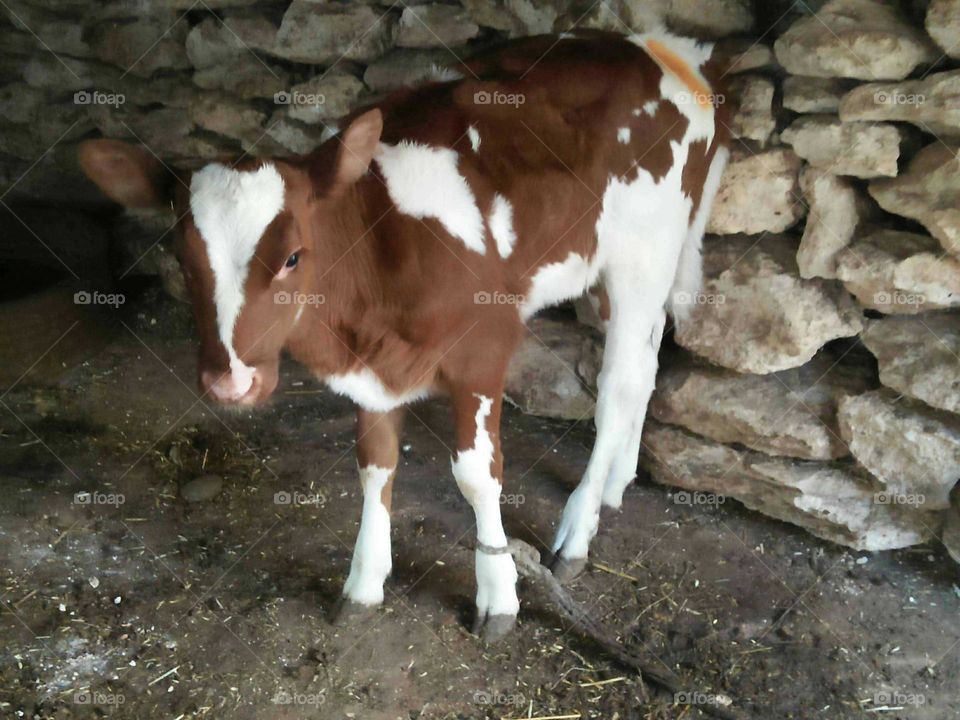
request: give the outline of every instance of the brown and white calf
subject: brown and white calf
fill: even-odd
[[[450,397],[455,419],[454,478],[476,515],[477,630],[492,640],[510,629],[518,611],[517,576],[499,514],[503,478],[499,429],[505,371],[528,318],[540,309],[575,297],[602,281],[609,299],[606,346],[596,412],[597,439],[585,475],[565,507],[555,541],[556,571],[568,576],[582,568],[603,505],[619,508],[624,489],[635,476],[643,421],[654,382],[666,311],[682,315],[684,298],[699,289],[701,238],[726,158],[722,99],[715,94],[719,73],[709,45],[659,32],[629,37],[601,33],[528,38],[484,54],[347,118],[342,131],[307,156],[212,163],[193,173],[171,171],[145,149],[110,140],[88,141],[80,150],[83,169],[112,199],[129,206],[173,205],[181,225],[176,249],[192,298],[200,337],[199,378],[202,390],[221,402],[245,405],[263,402],[277,386],[279,357],[283,349],[358,406],[357,456],[364,498],[360,531],[344,593],[346,611],[379,606],[391,564],[389,515],[403,405],[435,394]],[[512,298],[519,303],[482,302],[487,298]]]

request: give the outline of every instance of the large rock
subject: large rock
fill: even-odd
[[[777,126],[773,113],[773,102],[775,90],[773,81],[766,77],[758,75],[739,75],[730,82],[729,91],[737,100],[737,109],[731,120],[730,127],[734,138],[744,138],[756,141],[763,147]]]
[[[237,140],[255,140],[264,134],[263,126],[266,116],[254,107],[228,97],[211,94],[189,108],[189,116],[196,125],[204,130]]]
[[[602,337],[592,329],[573,321],[566,322],[536,317],[528,325],[529,332],[511,361],[506,380],[505,397],[523,411],[530,414],[576,420],[592,417],[596,398],[595,384],[602,354]]]
[[[396,40],[396,46],[414,48],[455,47],[463,44],[477,35],[480,27],[472,21],[469,15],[463,8],[453,5],[422,5],[413,7],[405,6],[400,20]]]
[[[948,56],[955,58],[960,57],[960,7],[960,0],[932,0],[928,8],[925,23],[927,31]]]
[[[251,53],[236,56],[232,61],[198,70],[193,74],[193,83],[204,90],[221,90],[242,99],[273,98],[290,89],[290,75],[282,68],[275,64],[265,62]]]
[[[839,283],[819,279],[805,280],[800,278],[796,262],[796,239],[782,235],[766,235],[759,239],[746,237],[707,239],[704,245],[704,289],[698,296],[688,319],[678,327],[675,337],[679,344],[719,365],[742,372],[768,373],[799,366],[809,361],[827,341],[858,334],[862,328],[862,314]]]
[[[876,489],[869,479],[845,465],[777,458],[716,443],[680,429],[651,421],[645,425],[643,463],[655,481],[695,492],[713,493],[738,500],[749,508],[801,527],[821,538],[859,550],[877,551],[906,547],[924,542],[931,537],[938,521],[936,515],[877,502]]]
[[[886,318],[870,321],[861,337],[864,344],[876,357],[879,367],[880,380],[884,385],[905,395],[921,400],[932,407],[960,414],[960,341],[960,314],[936,314],[919,319],[909,318]]]
[[[902,143],[908,138],[907,130],[891,124],[860,122],[845,123],[833,116],[825,115],[799,116],[781,135],[782,142],[792,146],[796,154],[814,166],[841,175],[850,175],[861,178],[893,177],[897,175]]]
[[[306,125],[290,118],[285,110],[278,110],[267,123],[267,136],[272,142],[286,151],[298,154],[306,154],[320,145],[324,139],[324,125]]]
[[[189,67],[190,63],[185,50],[185,42],[188,31],[187,22],[177,22],[177,16],[145,16],[132,20],[102,22],[95,25],[90,36],[90,44],[95,55],[100,59],[141,77],[149,77],[157,70],[177,70]]]
[[[739,38],[723,38],[716,43],[714,53],[729,74],[733,75],[754,70],[775,67],[776,63],[771,47],[751,39]]]
[[[943,543],[953,560],[960,564],[960,486],[957,487],[952,494],[951,507],[944,512],[943,529],[941,538]]]
[[[905,81],[897,83],[869,83],[855,88],[844,97],[839,108],[840,118],[845,121],[868,120],[902,121],[908,122],[931,134],[955,137],[960,136],[960,69],[930,75],[920,80]]]
[[[548,33],[552,32],[555,24],[565,8],[565,3],[561,0],[464,0],[463,4],[466,8],[472,21],[478,25],[504,31],[515,37]]]
[[[310,0],[293,0],[285,13],[274,43],[268,50],[273,55],[297,62],[327,65],[343,60],[368,62],[380,56],[392,45],[396,31],[396,20],[393,15],[380,9],[360,4],[315,3]]]
[[[870,200],[850,179],[806,165],[800,176],[800,185],[809,209],[797,257],[800,274],[803,278],[836,278],[836,262],[838,253],[850,244],[858,227],[863,221],[873,216]]]
[[[845,77],[866,80],[900,80],[907,76],[919,65],[933,62],[941,55],[926,35],[903,18],[894,5],[883,0],[832,0],[815,15],[798,19],[775,43],[774,48],[778,61],[790,74],[823,77]]]
[[[932,409],[916,401],[900,398],[890,390],[876,390],[861,395],[844,398],[839,403],[838,420],[841,433],[856,460],[882,483],[892,502],[907,504],[929,510],[947,508],[949,492],[960,477],[960,418],[952,414]]]
[[[220,20],[213,17],[208,17],[191,29],[187,35],[185,42],[186,53],[193,67],[200,69],[212,67],[233,61],[237,57],[246,52],[250,52],[244,42]]]
[[[828,78],[797,76],[792,75],[785,78],[783,82],[783,104],[784,108],[800,113],[837,113],[842,97],[855,85],[855,81],[841,78]]]
[[[696,37],[717,38],[738,33],[750,33],[754,28],[754,18],[753,3],[747,0],[649,0],[624,0],[624,20],[638,30],[649,20],[651,9],[664,19],[668,27],[679,33]]]
[[[781,232],[792,226],[803,216],[803,206],[800,200],[798,178],[801,162],[793,152],[784,148],[775,148],[758,154],[736,149],[732,154],[721,181],[708,223],[707,232],[718,234]]]
[[[368,66],[363,77],[365,84],[374,92],[389,92],[405,86],[412,85],[427,76],[434,70],[451,62],[452,59],[448,50],[418,50],[398,49],[388,53]]]
[[[678,425],[720,443],[737,443],[767,454],[808,459],[830,460],[849,455],[846,444],[841,440],[836,422],[837,400],[845,395],[862,393],[871,387],[865,369],[848,364],[839,364],[833,354],[820,353],[810,362],[798,368],[765,375],[744,374],[709,366],[689,363],[662,366],[650,407],[650,414],[661,422]]]
[[[291,118],[305,123],[312,124],[341,117],[349,113],[357,104],[359,98],[365,89],[363,82],[348,73],[330,72],[294,86],[281,100],[288,105],[288,113]]]
[[[960,260],[942,252],[937,242],[927,235],[883,229],[868,235],[842,251],[838,257],[836,275],[865,307],[889,314],[914,314],[926,311],[960,306]]]
[[[937,140],[919,152],[910,163],[906,171],[897,178],[873,181],[869,186],[869,191],[883,209],[918,221],[936,238],[947,251],[960,256],[960,166],[957,147],[948,147]]]

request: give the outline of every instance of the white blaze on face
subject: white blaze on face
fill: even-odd
[[[509,200],[497,192],[494,196],[488,221],[491,233],[495,241],[499,253],[502,258],[508,258],[511,254],[516,240],[516,236],[513,224],[513,207]]]
[[[470,186],[458,170],[458,154],[449,148],[429,146],[414,142],[403,141],[396,145],[381,144],[379,155],[375,158],[385,179],[389,196],[400,212],[415,218],[436,218],[450,234],[458,238],[471,250],[481,255],[485,254],[483,219]]]
[[[284,183],[274,164],[266,164],[254,171],[238,171],[218,163],[212,163],[192,175],[190,205],[194,222],[204,243],[214,279],[214,299],[219,337],[229,356],[231,369],[239,390],[248,389],[254,372],[240,360],[233,344],[233,331],[244,302],[244,286],[257,245],[267,227],[284,208]]]

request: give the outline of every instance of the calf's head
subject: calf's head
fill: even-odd
[[[198,378],[201,390],[224,404],[252,405],[264,401],[277,386],[280,352],[317,289],[314,282],[324,269],[317,264],[331,223],[324,222],[348,187],[366,172],[380,139],[382,119],[379,109],[357,116],[340,138],[329,141],[326,150],[304,158],[249,160],[235,164],[211,163],[193,172],[172,171],[147,149],[114,140],[84,141],[79,150],[80,165],[86,174],[113,200],[131,208],[171,206],[178,220],[174,245],[191,298],[199,336]]]

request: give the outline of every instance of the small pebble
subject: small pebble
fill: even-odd
[[[223,478],[217,475],[205,475],[188,482],[182,486],[180,491],[182,496],[187,502],[194,503],[205,502],[214,499],[222,492],[223,484]]]
[[[98,588],[100,583],[99,578],[95,577],[90,577],[89,582],[90,586],[95,589]]]

